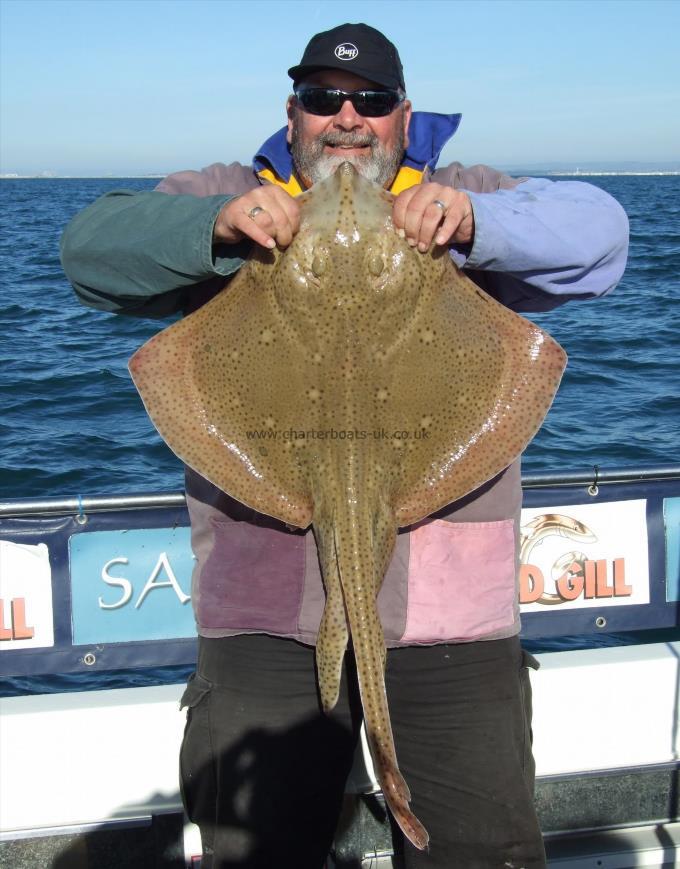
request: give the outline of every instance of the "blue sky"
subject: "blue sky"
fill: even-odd
[[[559,162],[680,161],[680,65],[677,43],[680,30],[680,3],[670,0],[521,0],[346,2],[229,2],[209,0],[0,0],[0,173],[139,174],[199,167],[217,161],[249,161],[256,147],[284,122],[283,106],[290,86],[285,69],[297,62],[310,35],[346,21],[364,21],[382,30],[397,44],[404,64],[407,89],[417,109],[464,113],[461,127],[442,157],[467,163],[484,162],[501,167]]]

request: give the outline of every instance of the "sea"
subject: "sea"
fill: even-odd
[[[19,178],[0,180],[0,328],[4,349],[0,374],[0,499],[85,496],[180,491],[184,482],[180,463],[154,432],[127,372],[129,355],[169,322],[116,316],[85,308],[76,298],[61,268],[58,245],[63,228],[77,212],[109,190],[153,190],[158,178]],[[593,468],[648,467],[680,463],[680,175],[618,175],[578,176],[578,180],[604,188],[621,203],[630,218],[631,238],[628,265],[619,286],[604,298],[567,304],[547,314],[529,316],[560,341],[570,358],[559,393],[540,431],[524,455],[523,472],[587,472]],[[162,678],[159,674],[98,675],[109,686]],[[26,693],[35,689],[29,680],[17,680],[8,693]]]

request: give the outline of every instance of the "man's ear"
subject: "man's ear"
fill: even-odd
[[[292,144],[292,132],[295,110],[296,110],[295,99],[296,99],[294,95],[290,95],[287,100],[286,104],[287,126],[288,127],[286,137],[288,144]]]
[[[404,141],[404,148],[406,149],[409,144],[409,137],[408,133],[412,115],[412,104],[409,100],[405,100],[403,104]]]

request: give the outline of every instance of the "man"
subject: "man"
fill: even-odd
[[[61,260],[80,298],[96,308],[145,317],[192,311],[219,291],[254,245],[287,247],[300,227],[296,195],[349,159],[361,173],[396,193],[393,224],[419,252],[440,244],[479,286],[516,311],[546,310],[567,300],[600,296],[614,287],[624,270],[628,225],[621,207],[605,193],[584,183],[513,179],[485,166],[434,168],[442,147],[458,127],[459,116],[412,112],[397,50],[381,33],[367,26],[346,24],[312,38],[299,65],[289,70],[295,92],[287,101],[288,124],[261,147],[251,168],[232,163],[168,176],[153,193],[109,193],[75,218],[64,234]],[[313,649],[325,597],[313,537],[247,509],[188,470],[186,488],[196,560],[192,596],[200,635],[198,668],[183,697],[189,716],[180,760],[186,812],[201,826],[205,866],[320,868],[330,846],[358,733],[360,712],[349,654],[339,703],[331,716],[322,716],[316,694]],[[521,488],[518,463],[417,530],[401,532],[378,601],[388,647],[386,679],[399,762],[412,791],[412,809],[430,833],[430,852],[419,852],[395,836],[404,866],[471,869],[510,866],[532,869],[546,864],[534,807],[528,669],[536,663],[519,648],[516,563]]]

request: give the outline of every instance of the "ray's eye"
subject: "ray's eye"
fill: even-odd
[[[316,253],[314,256],[312,261],[311,268],[312,272],[315,277],[319,277],[325,273],[327,266],[327,258],[321,254]]]
[[[371,254],[368,260],[368,269],[370,274],[376,277],[382,273],[384,266],[383,258],[378,254]]]

